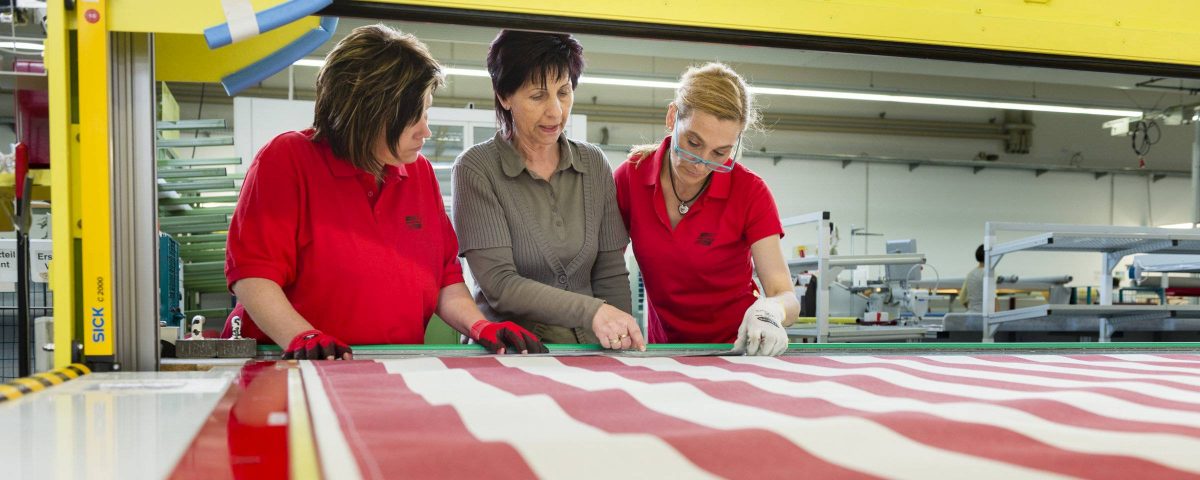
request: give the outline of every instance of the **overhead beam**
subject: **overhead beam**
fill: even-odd
[[[426,1],[420,6],[404,0],[339,1],[323,10],[319,14],[378,19],[409,20],[470,25],[679,40],[919,58],[1175,77],[1200,78],[1200,34],[1179,19],[1200,17],[1200,3],[1175,3],[1169,16],[1133,16],[1119,0],[1095,0],[1087,2],[1002,2],[983,5],[953,0],[878,3],[865,10],[856,2],[806,0],[793,2],[747,1],[733,9],[715,3],[682,9],[672,2],[646,2],[639,0],[581,1],[531,4],[518,0],[474,0]],[[1097,37],[1113,41],[1096,42]]]

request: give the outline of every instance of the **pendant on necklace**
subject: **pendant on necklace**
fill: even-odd
[[[678,206],[678,211],[680,215],[685,215],[689,210],[689,206],[685,203],[680,203],[679,208]]]

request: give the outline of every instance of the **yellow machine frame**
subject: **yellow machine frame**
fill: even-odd
[[[109,120],[109,32],[156,33],[159,79],[213,81],[277,48],[316,23],[313,18],[213,51],[196,52],[204,29],[225,21],[220,0],[77,0],[74,11],[66,11],[62,2],[49,2],[45,59],[49,76],[52,167],[53,247],[52,287],[54,291],[56,366],[70,365],[72,341],[82,340],[88,357],[113,355],[111,284],[113,271]],[[900,1],[842,0],[647,2],[636,0],[532,2],[518,0],[460,1],[410,1],[378,0],[359,4],[396,5],[483,13],[531,15],[645,25],[645,36],[654,36],[655,28],[678,27],[711,29],[739,44],[738,33],[800,35],[833,40],[847,39],[1114,60],[1191,68],[1200,67],[1200,32],[1193,27],[1200,14],[1200,2],[1145,0],[1135,8],[1115,0],[915,0]],[[279,4],[282,0],[252,0],[255,12]],[[72,90],[72,71],[77,75],[77,90]],[[81,244],[78,258],[75,249],[77,239]]]

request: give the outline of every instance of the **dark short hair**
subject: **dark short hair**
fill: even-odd
[[[980,263],[984,263],[984,247],[981,243],[977,248],[975,252],[975,259]]]
[[[582,45],[569,34],[524,31],[518,30],[502,30],[491,43],[487,58],[487,66],[491,79],[498,122],[505,135],[510,135],[513,130],[513,119],[511,113],[502,107],[501,100],[510,96],[528,82],[544,85],[550,80],[561,78],[565,75],[570,79],[572,88],[576,88],[585,63]]]
[[[403,130],[421,119],[425,109],[425,97],[443,83],[441,67],[417,38],[380,24],[355,28],[331,50],[317,76],[314,121],[315,139],[328,142],[334,154],[358,168],[378,176],[382,175],[383,165],[373,154],[374,143],[381,132],[393,155]]]

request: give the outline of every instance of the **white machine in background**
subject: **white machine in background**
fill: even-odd
[[[877,256],[876,262],[859,265],[854,274],[850,286],[835,281],[831,285],[831,315],[858,319],[858,323],[870,325],[920,325],[929,311],[930,290],[915,287],[913,282],[920,281],[925,264],[924,255],[917,253],[916,239],[888,240],[886,244],[887,255]],[[865,265],[884,265],[883,276],[877,279],[867,278]],[[835,279],[839,270],[835,268],[833,274]]]
[[[927,264],[921,263],[912,265],[895,264],[886,266],[883,287],[872,295],[882,299],[885,307],[889,310],[895,310],[896,314],[891,323],[899,325],[919,325],[929,310],[930,291],[913,287],[910,282],[921,281],[922,271]],[[899,239],[886,241],[886,252],[890,255],[917,254],[916,239]]]
[[[907,239],[889,243],[888,253],[884,255],[830,255],[819,251],[817,256],[788,259],[789,270],[796,279],[797,294],[802,300],[802,317],[816,317],[817,328],[801,326],[790,329],[788,333],[801,341],[815,340],[819,342],[876,341],[901,341],[918,339],[925,336],[926,328],[918,324],[928,311],[929,292],[925,290],[910,290],[909,279],[920,278],[920,271],[926,260],[924,255],[916,252],[916,240]],[[854,275],[849,285],[838,280],[839,273],[848,268],[853,269],[873,265],[885,266],[883,279],[869,281],[864,274]],[[828,305],[825,320],[833,319],[834,323],[843,323],[846,318],[856,319],[856,325],[830,326],[823,332],[821,304]],[[826,278],[816,282],[811,281],[813,272],[827,268]],[[794,225],[815,222],[801,215],[807,221],[795,220],[783,224]],[[818,228],[818,234],[827,232],[826,217]],[[889,325],[862,325],[857,323],[877,323]]]
[[[1148,254],[1134,256],[1130,268],[1130,277],[1136,286],[1155,287],[1166,289],[1171,287],[1182,288],[1195,288],[1200,287],[1200,279],[1185,277],[1171,277],[1169,273],[1192,274],[1200,273],[1200,255]]]

